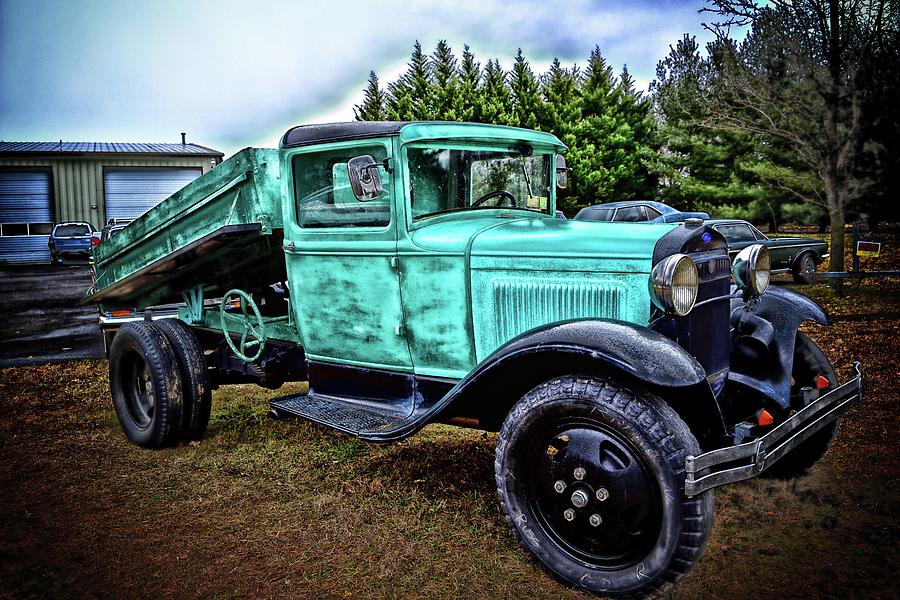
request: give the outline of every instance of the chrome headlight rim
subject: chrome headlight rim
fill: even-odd
[[[768,289],[771,279],[771,260],[768,248],[762,244],[753,244],[743,249],[737,254],[732,263],[732,276],[737,287],[746,294],[753,297],[762,295]]]
[[[680,317],[689,314],[695,305],[699,289],[699,273],[693,260],[687,254],[674,254],[662,260],[653,268],[649,279],[650,295],[655,306],[667,314]]]

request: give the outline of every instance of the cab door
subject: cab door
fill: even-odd
[[[284,245],[292,306],[307,356],[310,360],[401,371],[411,371],[410,355],[403,320],[397,264],[397,218],[394,199],[394,181],[381,162],[390,156],[390,142],[383,141],[356,142],[348,144],[333,144],[297,151],[288,156],[290,183],[287,187],[291,200],[291,215],[286,214]],[[349,159],[367,154],[376,161],[384,188],[379,197],[359,202],[352,191],[347,164]]]

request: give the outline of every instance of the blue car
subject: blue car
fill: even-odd
[[[625,201],[606,203],[585,207],[578,212],[574,218],[575,220],[664,223],[681,222],[689,218],[709,219],[709,215],[704,212],[685,212],[679,211],[661,202],[639,200],[641,201]]]
[[[87,222],[67,222],[57,224],[52,231],[48,243],[50,251],[50,264],[56,266],[74,260],[82,260],[86,263],[91,252],[93,235],[95,231],[92,225]]]

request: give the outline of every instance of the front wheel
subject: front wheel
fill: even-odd
[[[688,499],[684,494],[684,457],[701,454],[698,443],[682,419],[658,397],[630,390],[606,378],[565,376],[543,383],[524,396],[511,410],[503,425],[496,453],[495,476],[502,508],[519,540],[551,574],[568,584],[598,594],[639,598],[661,592],[687,573],[704,550],[713,521],[713,494],[708,491]]]

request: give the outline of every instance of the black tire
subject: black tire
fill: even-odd
[[[792,270],[792,275],[795,282],[801,284],[810,284],[815,283],[817,266],[815,257],[813,253],[807,252],[796,259]]]
[[[196,336],[189,326],[177,319],[162,319],[154,322],[163,332],[172,346],[178,363],[184,399],[181,438],[188,441],[194,441],[202,438],[207,428],[211,411],[211,390],[206,362],[202,348]]]
[[[174,350],[159,327],[150,322],[134,322],[122,326],[114,337],[110,351],[109,364],[110,388],[115,409],[123,431],[130,441],[145,448],[158,448],[177,442],[181,431],[182,417],[182,388],[178,365]]]
[[[830,447],[838,431],[839,419],[812,436],[762,473],[769,478],[790,478],[802,475],[825,455]],[[798,331],[795,344],[791,394],[792,399],[800,399],[800,388],[807,386],[815,388],[815,381],[818,375],[824,376],[829,382],[830,386],[821,392],[825,392],[837,385],[837,377],[828,359],[810,338]],[[796,405],[796,409],[803,408]]]
[[[705,548],[713,521],[713,495],[711,490],[688,499],[684,494],[684,457],[701,454],[697,441],[681,418],[658,397],[631,389],[604,378],[567,376],[548,381],[527,393],[512,409],[503,424],[496,453],[495,476],[501,505],[519,541],[552,575],[569,585],[602,595],[638,598],[663,592],[689,571]],[[580,508],[575,500],[579,490],[585,492],[578,502],[588,501]],[[607,498],[601,498],[601,488],[608,490]]]

